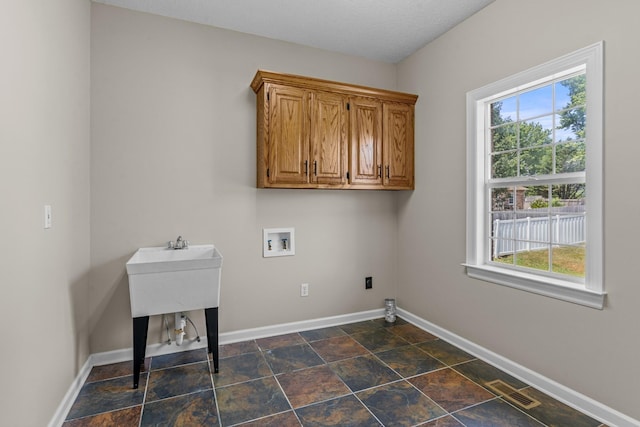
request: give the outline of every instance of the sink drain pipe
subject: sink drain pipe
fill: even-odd
[[[174,322],[175,328],[174,330],[176,345],[181,345],[184,339],[185,334],[186,320],[186,316],[182,313],[176,312],[174,316]]]

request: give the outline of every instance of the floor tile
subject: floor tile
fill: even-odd
[[[133,373],[133,365],[132,361],[123,362],[99,366],[94,366],[91,370],[89,375],[85,382],[87,383],[125,376],[131,376]],[[145,358],[144,366],[141,372],[148,372],[151,360],[151,358]]]
[[[181,365],[176,367],[153,371],[149,375],[149,381],[147,393],[145,401],[150,402],[157,400],[195,392],[202,391],[213,388],[208,362],[203,362],[187,365]]]
[[[497,398],[482,404],[452,414],[467,427],[542,427],[543,424],[530,417],[526,414],[514,408],[514,407]]]
[[[259,378],[272,375],[272,372],[261,352],[254,352],[226,358],[220,359],[219,364],[219,373],[213,374],[214,384],[216,388],[232,384]]]
[[[371,353],[359,343],[349,336],[345,335],[321,340],[310,343],[311,347],[327,362],[331,362],[352,357],[368,354]]]
[[[383,328],[385,324],[378,322],[373,321],[370,320],[352,323],[341,325],[338,327],[348,334],[353,334],[363,332],[369,332]]]
[[[264,353],[267,362],[275,374],[294,371],[294,370],[306,368],[323,364],[322,360],[309,345],[305,343],[306,344],[275,348]]]
[[[485,362],[478,359],[472,361],[459,364],[452,367],[455,370],[484,387],[488,389],[484,383],[496,380],[500,380],[517,389],[522,389],[528,385],[519,380]]]
[[[399,380],[402,378],[386,366],[373,355],[368,355],[335,362],[329,365],[334,372],[347,384],[352,391],[358,391],[384,384],[390,382]]]
[[[242,423],[286,411],[292,410],[274,377],[268,377],[223,387],[216,390],[216,394],[218,402],[219,414],[223,426],[227,426]]]
[[[400,336],[408,342],[412,344],[435,340],[437,339],[437,337],[411,324],[407,323],[406,324],[398,325],[392,327],[388,330],[396,335]]]
[[[142,410],[142,406],[135,406],[129,408],[108,412],[64,422],[62,427],[100,427],[107,426],[130,427],[138,427],[140,422],[140,418]]]
[[[433,358],[423,351],[414,346],[408,345],[378,353],[375,355],[405,378],[435,370],[444,367],[442,363]]]
[[[218,418],[213,390],[207,390],[201,392],[189,394],[157,401],[145,404],[140,427],[153,426],[218,426]]]
[[[530,409],[522,409],[527,413],[549,426],[593,427],[599,427],[601,423],[537,390],[531,387],[529,387],[521,391],[528,396],[542,403],[540,405]]]
[[[379,326],[383,327],[388,328],[405,324],[409,323],[407,321],[397,316],[396,317],[396,321],[391,323],[387,322],[385,318],[384,317],[371,320],[371,322],[378,325]]]
[[[143,404],[144,392],[144,386],[137,389],[132,389],[132,378],[128,376],[85,384],[81,389],[67,416],[67,420],[83,417],[139,405]],[[141,385],[145,383],[147,374],[141,374],[140,381]]]
[[[606,427],[595,420],[561,403],[494,367],[400,318],[393,323],[378,319],[228,344],[220,346],[220,374],[212,374],[213,366],[206,349],[191,350],[146,358],[139,389],[132,389],[132,361],[93,367],[70,410],[63,427],[179,425],[229,427],[369,426],[463,427],[492,426]],[[487,388],[486,382],[500,379],[543,403],[532,410],[521,410]]]
[[[181,365],[206,361],[208,357],[206,348],[199,349],[179,352],[153,357],[151,363],[151,371]]]
[[[479,403],[496,398],[493,394],[449,368],[447,368],[409,379],[409,382],[450,413],[470,406]]]
[[[378,329],[371,331],[363,332],[352,334],[352,337],[370,351],[375,353],[388,350],[408,344],[408,342],[402,338],[384,329]]]
[[[298,427],[301,425],[297,417],[293,411],[286,412],[270,416],[246,423],[240,424],[236,427]]]
[[[446,414],[446,412],[406,381],[400,381],[360,392],[355,394],[385,426],[411,426],[428,421]]]
[[[461,423],[451,416],[445,416],[429,422],[425,424],[421,424],[420,427],[465,427]]]
[[[299,333],[291,333],[289,334],[275,336],[258,339],[257,338],[256,342],[260,349],[264,351],[274,349],[281,347],[285,347],[294,345],[298,344],[302,344],[306,342]]]
[[[429,354],[433,357],[450,366],[475,359],[475,357],[467,353],[455,346],[443,340],[436,340],[418,344],[416,346]]]
[[[316,341],[346,335],[346,334],[340,327],[334,326],[336,327],[331,327],[318,329],[307,331],[300,332],[299,334],[308,342]]]
[[[219,359],[236,356],[243,354],[255,352],[259,351],[258,344],[253,340],[235,343],[227,344],[219,346]]]
[[[353,394],[302,408],[295,410],[305,427],[341,427],[345,426],[356,427],[375,427],[381,425]]]
[[[341,379],[326,365],[319,366],[279,375],[276,377],[293,408],[297,408],[325,400],[331,399],[348,394],[351,392]]]

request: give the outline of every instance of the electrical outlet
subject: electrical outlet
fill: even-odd
[[[303,297],[307,297],[309,294],[309,285],[308,283],[304,283],[302,284],[301,285],[300,292],[300,296]]]
[[[372,289],[372,278],[370,275],[369,277],[365,277],[365,289]]]

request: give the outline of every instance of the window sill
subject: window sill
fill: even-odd
[[[587,290],[582,286],[569,282],[553,278],[542,277],[530,274],[520,272],[510,271],[486,265],[480,265],[463,264],[466,268],[467,274],[469,277],[510,287],[545,296],[593,308],[602,310],[604,306],[604,300],[607,293],[603,293]]]

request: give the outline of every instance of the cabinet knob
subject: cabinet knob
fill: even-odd
[[[381,178],[382,176],[382,166],[380,165],[378,165],[378,177]]]

